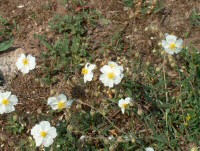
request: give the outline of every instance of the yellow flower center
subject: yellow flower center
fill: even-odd
[[[176,49],[176,45],[177,44],[174,43],[170,44],[170,49]]]
[[[7,99],[3,99],[2,102],[2,104],[7,105],[9,104],[9,100]]]
[[[88,69],[84,68],[82,70],[82,74],[84,75],[88,74]]]
[[[124,108],[128,107],[128,104],[123,104],[122,107]]]
[[[47,133],[48,132],[43,131],[40,133],[41,137],[46,137]]]
[[[23,59],[23,63],[24,65],[28,65],[28,59],[24,58],[26,59]]]
[[[111,72],[107,74],[108,78],[110,79],[114,79],[115,75],[113,72]]]
[[[65,102],[61,101],[59,102],[58,103],[58,109],[60,109],[60,110],[66,107],[66,106]]]

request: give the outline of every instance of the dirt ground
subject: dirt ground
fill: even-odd
[[[68,81],[62,82],[65,76],[59,75],[60,82],[50,87],[44,85],[38,80],[41,75],[40,70],[40,65],[30,75],[23,76],[17,72],[14,64],[16,60],[21,52],[30,53],[39,58],[42,50],[45,50],[38,40],[34,38],[34,34],[46,34],[48,39],[51,41],[57,36],[49,30],[48,21],[56,14],[66,14],[68,13],[64,6],[55,0],[0,0],[0,14],[11,22],[15,20],[17,27],[13,34],[15,39],[13,48],[9,51],[0,54],[0,69],[3,73],[6,80],[6,86],[0,88],[0,90],[9,90],[19,97],[20,103],[17,107],[18,115],[27,114],[21,122],[26,121],[28,126],[32,122],[28,117],[33,114],[41,113],[46,114],[46,105],[43,100],[47,100],[52,89],[56,89],[59,93],[64,92],[70,96],[72,96],[75,83],[73,83],[73,79],[71,77]],[[144,60],[154,61],[157,65],[161,60],[155,60],[151,55],[152,49],[158,47],[158,43],[163,37],[164,33],[174,34],[184,39],[184,44],[189,44],[192,42],[199,51],[200,49],[200,37],[199,39],[200,32],[199,28],[192,26],[189,19],[190,14],[194,8],[200,8],[199,0],[165,0],[163,9],[157,13],[152,13],[145,15],[140,14],[136,17],[131,17],[131,9],[127,9],[120,0],[90,0],[88,4],[101,12],[106,19],[111,22],[107,25],[103,25],[99,21],[99,26],[94,28],[89,28],[88,31],[93,39],[91,47],[98,55],[98,45],[104,42],[109,42],[115,31],[119,30],[123,31],[123,40],[126,45],[131,45],[132,52],[126,56],[128,61],[138,50],[143,56]],[[7,115],[1,115],[0,120],[0,134],[2,137],[9,138],[9,142],[4,146],[6,151],[10,146],[14,146],[17,138],[6,132],[3,127],[6,125],[6,121]],[[108,59],[117,57],[111,51]],[[138,130],[140,130],[140,123],[138,123]],[[126,124],[126,120],[121,122]],[[28,134],[29,128],[27,128],[26,130]],[[187,37],[185,33],[189,33]],[[125,49],[123,53],[127,53]],[[38,63],[40,63],[40,59],[38,59]]]

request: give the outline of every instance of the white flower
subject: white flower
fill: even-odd
[[[18,102],[18,100],[16,96],[15,95],[11,95],[11,92],[7,92],[3,93],[0,93],[0,114],[7,113],[9,113],[15,110],[14,105],[16,105]]]
[[[94,70],[96,66],[97,65],[93,64],[87,63],[83,69],[82,68],[82,73],[84,76],[84,83],[88,82],[86,81],[91,81],[93,77],[93,73],[92,70]]]
[[[33,135],[33,139],[34,138],[36,142],[36,146],[40,146],[41,144],[45,146],[45,147],[49,147],[53,142],[53,140],[57,135],[56,129],[55,127],[51,127],[49,122],[47,121],[44,121],[40,122],[41,123],[35,125],[31,130],[31,135]]]
[[[153,151],[155,150],[151,147],[147,147],[146,149],[145,147],[145,151]]]
[[[51,106],[53,110],[61,110],[65,108],[70,108],[73,101],[74,100],[67,100],[67,98],[64,94],[60,94],[60,95],[56,97],[52,97],[48,98],[48,105],[50,105]]]
[[[129,106],[131,99],[132,98],[128,97],[124,99],[120,99],[118,103],[118,105],[121,109],[122,113],[124,114],[126,108]]]
[[[115,85],[114,84],[116,85],[120,83],[124,75],[122,72],[123,72],[123,68],[122,66],[118,66],[115,62],[109,62],[108,65],[105,65],[99,70],[103,73],[101,74],[99,79],[103,82],[104,86],[109,86],[107,87],[111,88]]]
[[[173,35],[165,34],[166,38],[166,40],[162,40],[162,45],[165,51],[170,54],[173,55],[174,53],[177,54],[182,50],[183,40],[181,39],[177,39],[177,37]]]
[[[123,72],[123,67],[118,65],[118,64],[112,61],[109,61],[108,64],[111,68],[117,67],[118,68],[122,71],[120,72]]]
[[[36,58],[30,55],[26,56],[24,55],[26,54],[21,54],[21,55],[18,59],[16,63],[16,66],[18,69],[19,70],[24,74],[28,73],[29,71],[34,69],[36,65],[35,59]]]

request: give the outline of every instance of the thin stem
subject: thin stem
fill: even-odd
[[[165,64],[164,64],[166,59],[166,55],[164,55],[163,66],[163,73],[164,83],[165,95],[166,99],[166,103],[167,105],[169,101],[168,94],[167,86],[166,77]],[[168,115],[169,111],[168,113],[167,108],[165,112],[166,120],[167,134],[168,137]]]
[[[93,109],[100,113],[111,125],[119,131],[123,133],[123,134],[127,134],[125,132],[116,126],[115,126],[113,122],[106,117],[101,111],[90,105],[84,102],[77,100],[76,101],[84,105],[88,106]]]

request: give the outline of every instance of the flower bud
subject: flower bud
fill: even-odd
[[[13,121],[16,122],[18,119],[18,115],[15,114],[13,117]]]
[[[114,144],[109,147],[109,151],[115,151],[117,147],[118,146]]]
[[[140,52],[136,52],[135,55],[136,58],[138,58],[140,54],[138,53]]]
[[[161,68],[160,67],[156,67],[156,72],[160,72]]]
[[[190,151],[198,151],[198,148],[195,146],[193,146]]]
[[[136,141],[135,138],[132,138],[131,141],[133,143],[137,142]]]
[[[164,56],[165,55],[165,51],[161,51],[161,55]]]
[[[51,89],[50,92],[51,97],[52,96],[56,94],[56,93],[55,89]]]
[[[146,66],[149,66],[150,64],[150,62],[148,60],[146,63]]]
[[[91,108],[90,115],[93,116],[95,115],[95,111],[92,109]]]
[[[175,63],[171,63],[171,67],[174,68],[175,67]]]
[[[67,130],[70,132],[74,131],[73,130],[73,126],[69,124],[67,127]]]
[[[82,105],[81,104],[77,104],[76,107],[76,109],[79,109],[77,110],[82,109]]]
[[[103,140],[105,145],[108,145],[109,144],[109,140],[106,138],[104,139]]]
[[[143,114],[143,110],[140,108],[138,108],[137,114],[140,116],[144,115]]]
[[[124,142],[123,138],[120,136],[117,138],[117,142],[120,143]]]

